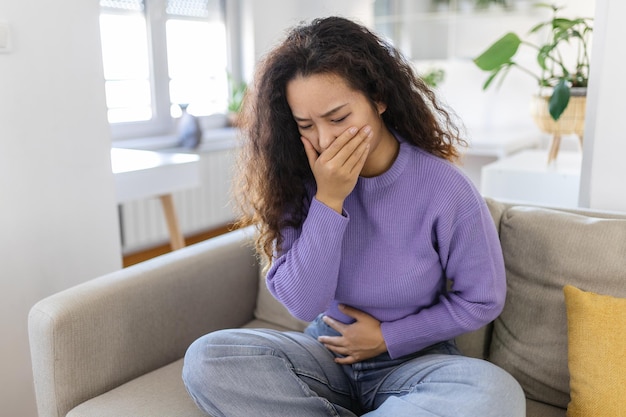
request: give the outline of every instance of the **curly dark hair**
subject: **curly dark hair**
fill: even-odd
[[[457,144],[465,144],[451,115],[437,100],[434,93],[415,73],[411,65],[400,52],[362,25],[341,17],[326,17],[292,28],[284,41],[266,55],[257,68],[256,75],[244,98],[240,120],[243,141],[233,188],[236,205],[240,212],[238,226],[254,225],[258,230],[256,241],[257,252],[270,264],[274,249],[280,249],[282,242],[281,229],[288,226],[300,227],[306,216],[305,209],[309,205],[307,189],[315,181],[286,97],[287,83],[297,76],[331,73],[343,77],[350,87],[363,93],[372,102],[384,102],[387,107],[382,116],[384,123],[409,142],[432,154],[452,161],[458,158]]]

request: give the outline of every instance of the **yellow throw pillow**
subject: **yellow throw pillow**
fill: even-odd
[[[570,373],[570,391],[571,399],[567,411],[567,417],[626,417],[626,298],[619,298],[582,291],[573,286],[567,284],[564,288],[568,326],[568,365]]]

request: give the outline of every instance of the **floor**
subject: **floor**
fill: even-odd
[[[167,253],[171,252],[170,244],[164,244],[136,252],[123,255],[123,267],[127,267],[150,259]],[[186,246],[194,244],[228,232],[234,229],[234,224],[227,224],[201,233],[199,233],[185,238],[185,242]]]

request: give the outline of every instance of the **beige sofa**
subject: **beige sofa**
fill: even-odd
[[[290,317],[271,297],[260,280],[257,262],[249,243],[251,230],[247,229],[230,233],[90,281],[42,300],[32,308],[29,318],[29,331],[39,417],[184,417],[202,416],[186,393],[181,380],[182,357],[188,345],[199,336],[216,329],[244,326],[299,329],[304,324]],[[507,270],[508,290],[505,310],[495,322],[481,330],[459,338],[458,343],[466,354],[491,360],[511,372],[523,386],[528,398],[527,415],[535,417],[564,417],[569,399],[567,320],[562,288],[566,283],[590,291],[626,298],[626,215],[595,212],[569,212],[509,204],[487,200],[501,237]]]

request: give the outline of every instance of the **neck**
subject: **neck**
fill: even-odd
[[[374,177],[382,174],[390,168],[394,162],[399,152],[399,143],[390,131],[385,127],[382,131],[382,136],[376,147],[370,150],[370,153],[360,175],[363,177]]]

